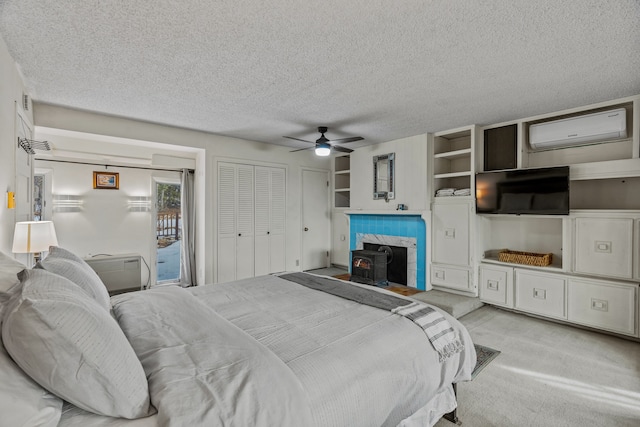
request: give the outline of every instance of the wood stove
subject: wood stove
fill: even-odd
[[[385,286],[388,284],[387,277],[387,254],[384,252],[369,250],[353,250],[351,253],[352,262],[351,269],[351,276],[350,280],[354,282],[378,286]]]

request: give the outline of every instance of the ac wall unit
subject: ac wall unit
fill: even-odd
[[[627,138],[626,121],[626,110],[622,108],[553,121],[535,124],[529,127],[529,141],[532,149],[540,150],[567,147],[624,138]]]
[[[140,290],[141,286],[141,256],[137,254],[119,254],[115,255],[101,255],[84,259],[96,272],[106,287],[110,294],[119,293],[123,291],[134,290]]]

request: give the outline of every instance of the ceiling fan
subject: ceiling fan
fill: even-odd
[[[315,144],[315,153],[319,156],[328,156],[332,149],[339,152],[349,153],[353,151],[352,149],[332,144],[337,142],[342,143],[348,143],[363,140],[364,138],[359,136],[330,140],[326,138],[324,134],[327,132],[328,128],[323,126],[318,127],[318,131],[322,135],[315,142],[303,140],[295,137],[283,136],[286,138],[313,144]],[[291,151],[293,152],[311,149],[312,147],[304,148]]]

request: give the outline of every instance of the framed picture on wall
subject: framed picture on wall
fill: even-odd
[[[103,172],[93,171],[93,189],[119,189],[119,173],[109,172]]]

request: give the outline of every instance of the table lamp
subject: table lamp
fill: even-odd
[[[34,254],[34,262],[39,261],[41,253],[49,250],[49,246],[57,246],[58,243],[53,221],[26,221],[22,222],[16,222],[15,227],[12,253],[25,253]]]

